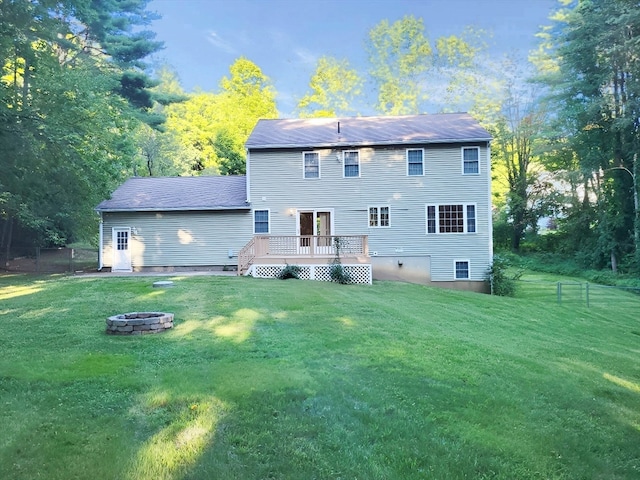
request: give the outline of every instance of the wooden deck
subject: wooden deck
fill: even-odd
[[[238,275],[244,275],[253,264],[272,265],[292,264],[299,265],[320,265],[333,263],[338,255],[342,264],[355,264],[370,265],[371,261],[368,252],[368,239],[367,235],[339,236],[291,236],[257,235],[238,253]]]

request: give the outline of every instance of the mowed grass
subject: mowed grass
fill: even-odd
[[[109,278],[0,276],[0,479],[478,479],[627,479],[640,478],[640,320],[637,308],[617,308],[616,303],[589,309],[537,298],[503,298],[389,282],[365,286],[225,277],[173,277],[174,288],[153,289],[151,277]],[[116,337],[104,334],[106,316],[133,311],[165,311],[175,313],[175,329],[159,335]]]

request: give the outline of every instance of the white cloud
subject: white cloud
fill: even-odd
[[[299,47],[294,50],[294,52],[299,61],[306,65],[315,66],[318,60],[318,56],[310,51],[304,48]]]
[[[282,51],[288,62],[296,64],[301,64],[307,67],[315,67],[319,56],[311,51],[303,47],[297,47],[293,46],[295,42],[293,38],[285,31],[278,29],[270,29],[268,32],[271,44],[274,50]]]
[[[208,42],[218,49],[230,54],[237,54],[237,50],[227,41],[223,40],[215,31],[211,30],[207,32],[207,36],[206,38]]]

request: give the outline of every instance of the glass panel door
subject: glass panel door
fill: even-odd
[[[304,255],[307,254],[313,254],[328,255],[333,254],[332,229],[332,212],[328,211],[315,211],[298,211],[298,231],[300,236],[299,245],[299,253]]]
[[[314,235],[314,212],[299,212],[299,229],[300,235],[305,237],[300,238],[300,247],[306,248],[310,247],[310,237]]]
[[[321,237],[317,239],[318,253],[325,254],[331,254],[332,239],[331,236],[331,212],[317,212],[317,217],[316,221],[317,227],[317,234]]]

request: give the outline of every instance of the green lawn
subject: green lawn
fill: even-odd
[[[587,308],[521,294],[521,298],[503,298],[389,282],[365,286],[227,277],[173,277],[175,288],[154,289],[149,277],[108,278],[0,276],[0,478],[5,479],[463,479],[491,478],[512,479],[640,479],[640,317],[628,302]],[[106,316],[130,311],[158,311],[174,312],[176,328],[161,335],[116,337],[104,335]]]

